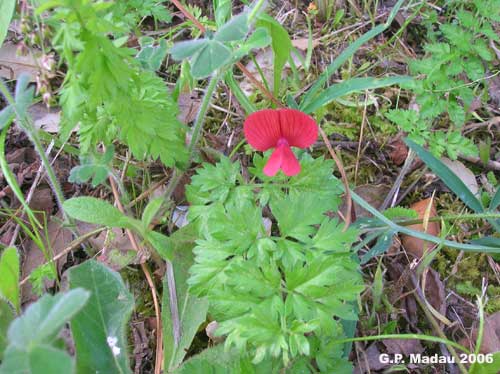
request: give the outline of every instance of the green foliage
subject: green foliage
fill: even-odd
[[[128,30],[125,24],[114,24],[109,21],[115,9],[112,3],[104,3],[88,0],[57,0],[43,2],[38,12],[55,8],[49,21],[57,31],[54,41],[55,46],[68,69],[61,93],[60,100],[63,111],[63,123],[65,135],[79,123],[80,146],[84,154],[101,142],[108,145],[117,138],[126,143],[135,157],[142,160],[146,157],[159,158],[167,166],[185,162],[188,158],[184,145],[184,132],[177,118],[178,109],[176,104],[168,94],[163,81],[152,72],[141,69],[139,61],[133,58],[135,51],[119,45],[123,42],[110,40],[109,35],[120,35]]]
[[[0,299],[0,363],[3,359],[3,354],[7,346],[7,331],[9,326],[11,322],[14,318],[14,314],[13,310],[9,304],[5,300]]]
[[[161,65],[167,54],[167,42],[163,39],[159,40],[158,45],[153,38],[149,37],[141,37],[139,41],[141,48],[139,52],[136,57],[139,62],[144,69],[152,71],[157,71],[160,69]]]
[[[69,284],[71,289],[87,289],[91,295],[86,305],[71,321],[71,329],[75,344],[76,354],[76,366],[77,372],[84,373],[96,372],[109,373],[131,373],[127,347],[128,345],[125,333],[125,327],[132,312],[134,305],[133,297],[127,289],[120,275],[95,260],[87,260],[86,262],[69,270]]]
[[[135,27],[144,17],[154,17],[155,22],[162,21],[160,22],[170,23],[172,19],[172,13],[163,5],[166,1],[162,0],[126,0],[124,1],[118,1],[113,8],[113,19],[120,23],[124,23],[131,27]]]
[[[50,295],[45,295],[27,308],[23,315],[14,320],[11,324],[8,331],[8,346],[4,354],[4,359],[0,367],[0,374],[40,374],[49,372],[56,374],[66,374],[74,372],[74,361],[66,352],[56,347],[57,337],[62,327],[79,312],[89,299],[89,293],[81,289],[75,289],[65,293],[60,293],[54,296]]]
[[[43,295],[45,288],[45,281],[55,281],[57,278],[57,272],[54,268],[54,263],[46,263],[37,267],[30,273],[29,278],[32,288],[33,293],[39,296]]]
[[[187,280],[189,275],[188,271],[193,262],[193,254],[192,250],[195,244],[197,237],[196,228],[192,225],[187,225],[170,236],[174,254],[172,262],[174,273],[179,314],[181,337],[179,344],[175,344],[174,331],[171,312],[167,278],[165,277],[163,284],[162,312],[164,347],[164,363],[169,372],[179,366],[182,362],[187,353],[192,341],[200,326],[206,319],[208,307],[208,300],[205,298],[199,298],[191,293],[188,289]]]
[[[69,176],[68,181],[74,183],[84,183],[90,180],[93,187],[96,187],[106,180],[111,172],[111,164],[114,152],[114,146],[110,145],[103,154],[91,152],[89,154],[82,156],[80,160],[81,164],[72,169]]]
[[[3,0],[0,4],[0,46],[2,45],[7,33],[9,25],[15,10],[16,2],[15,0]]]
[[[20,310],[20,293],[19,288],[20,262],[18,253],[16,247],[9,247],[2,251],[0,259],[0,297],[10,302],[18,313]]]
[[[430,27],[428,35],[430,42],[424,45],[425,56],[421,59],[410,61],[410,69],[412,74],[423,78],[414,82],[410,87],[416,95],[416,102],[419,106],[419,112],[399,110],[391,112],[386,116],[404,131],[408,132],[410,139],[421,145],[427,144],[434,155],[439,156],[446,154],[452,159],[456,159],[458,154],[471,155],[477,154],[477,148],[472,141],[461,135],[461,129],[474,100],[484,100],[487,94],[483,82],[492,68],[493,53],[488,45],[490,40],[497,41],[499,40],[492,27],[493,22],[500,18],[500,9],[498,1],[494,0],[468,2],[454,2],[458,8],[452,16],[453,20],[449,23],[443,23],[437,31]],[[444,117],[448,125],[446,130],[437,128]],[[488,15],[484,9],[492,10]]]
[[[275,360],[295,371],[300,367],[309,372],[307,361],[317,359],[322,372],[333,372],[343,360],[342,346],[330,343],[344,335],[341,320],[357,320],[357,314],[352,304],[363,287],[356,260],[352,257],[351,246],[357,237],[357,231],[350,229],[343,232],[343,225],[325,215],[336,211],[340,204],[339,182],[331,175],[331,161],[303,157],[301,174],[293,177],[262,178],[262,184],[246,183],[239,171],[239,164],[223,159],[217,165],[207,165],[192,178],[193,183],[188,187],[188,197],[191,201],[190,218],[198,226],[201,237],[194,248],[195,262],[190,271],[189,283],[194,294],[207,297],[210,303],[209,314],[219,322],[218,335],[226,335],[226,347],[237,347],[241,355],[250,358],[254,365]],[[264,211],[272,212],[271,234],[267,233],[263,223]],[[259,174],[258,161],[253,173]],[[218,178],[225,181],[223,185],[216,182]]]
[[[161,203],[159,200],[153,200],[144,213],[142,221],[135,219],[124,214],[108,202],[92,197],[84,196],[86,197],[78,197],[67,200],[63,203],[63,207],[66,214],[71,217],[81,221],[110,227],[123,228],[133,230],[144,238],[158,253],[164,259],[170,260],[172,253],[172,249],[168,237],[161,233],[152,230],[149,226],[154,216],[159,210]]]
[[[287,31],[280,23],[270,16],[262,14],[256,24],[257,27],[262,27],[268,30],[268,32],[272,40],[273,59],[274,95],[278,97],[283,69],[289,58],[292,48],[292,43]]]
[[[415,210],[401,207],[393,207],[387,209],[383,212],[384,216],[392,220],[399,218],[413,219],[417,219],[418,218],[418,214]]]

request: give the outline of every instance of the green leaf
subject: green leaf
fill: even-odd
[[[89,297],[89,293],[82,289],[75,289],[65,293],[61,293],[54,296],[46,294],[34,304],[30,305],[23,315],[15,320],[11,325],[8,332],[9,344],[17,347],[21,349],[37,344],[44,344],[55,339],[59,331],[67,321],[71,319],[86,303]]]
[[[142,222],[145,227],[149,226],[156,215],[160,209],[164,201],[164,198],[158,197],[150,200],[143,212],[141,220],[142,220]]]
[[[4,41],[7,34],[10,23],[15,10],[16,0],[2,0],[0,3],[0,47]]]
[[[0,374],[44,374],[48,373],[55,374],[68,374],[74,372],[74,361],[65,351],[46,345],[38,345],[27,351],[16,347],[9,347],[6,352],[4,361],[0,367]]]
[[[178,367],[182,362],[200,325],[206,320],[206,316],[208,309],[208,300],[205,298],[198,298],[189,291],[187,283],[189,267],[194,263],[192,250],[198,237],[194,225],[188,225],[173,233],[170,239],[173,246],[173,258],[172,262],[174,273],[181,331],[181,337],[178,345],[175,344],[173,333],[173,326],[168,288],[168,280],[165,276],[163,284],[162,310],[163,334],[165,351],[164,354],[164,366],[170,371]]]
[[[290,53],[292,49],[292,45],[290,37],[286,29],[273,18],[265,14],[262,14],[256,24],[257,27],[263,27],[267,29],[272,40],[272,46],[274,57],[274,64],[273,68],[274,74],[274,95],[278,97],[281,80],[281,77],[283,69],[290,56]]]
[[[0,299],[0,362],[2,361],[4,356],[4,352],[7,346],[7,331],[10,324],[14,317],[13,309],[11,307],[6,301]]]
[[[63,207],[66,213],[73,218],[85,222],[112,227],[127,228],[134,227],[131,223],[131,218],[127,217],[116,208],[106,201],[91,197],[84,196],[86,197],[77,197],[67,200],[63,203]]]
[[[125,334],[125,328],[134,306],[133,297],[127,289],[120,275],[95,260],[87,260],[85,263],[69,269],[69,284],[71,289],[80,287],[90,291],[91,296],[87,304],[71,322],[71,329],[75,344],[77,373],[131,373],[128,352],[128,344]]]
[[[76,289],[65,293],[61,293],[54,296],[46,294],[35,303],[30,305],[23,314],[12,322],[8,331],[8,344],[0,370],[0,374],[41,374],[45,373],[64,374],[73,372],[73,361],[67,353],[52,347],[61,329],[84,306],[89,297],[89,293],[81,289]]]
[[[230,49],[220,42],[215,40],[208,40],[203,48],[200,49],[192,58],[190,62],[191,64],[191,73],[193,77],[198,79],[205,78],[227,63],[231,57],[231,53]]]
[[[386,252],[390,247],[393,242],[393,238],[396,232],[390,230],[381,234],[377,240],[376,244],[366,253],[361,257],[361,264],[367,263],[370,259]]]
[[[490,203],[489,210],[493,211],[493,210],[497,209],[500,205],[500,187],[498,187],[496,192]]]
[[[11,303],[18,313],[20,311],[19,282],[20,271],[19,256],[16,247],[10,247],[3,250],[0,259],[0,297],[4,298]]]
[[[141,49],[136,56],[136,58],[144,69],[152,71],[157,71],[160,69],[163,62],[167,54],[167,42],[163,39],[160,40],[156,46],[154,40],[149,41],[149,39],[147,44],[142,37],[139,41],[141,45]]]
[[[145,236],[145,238],[153,247],[164,260],[171,261],[172,257],[172,246],[168,236],[155,231],[148,231]]]
[[[109,145],[104,154],[95,154],[83,156],[81,158],[81,165],[75,167],[71,170],[68,181],[74,183],[84,183],[90,180],[93,187],[96,187],[106,180],[111,172],[111,165],[114,153],[114,145]]]
[[[330,87],[326,89],[313,100],[307,106],[302,108],[303,111],[307,113],[312,113],[321,107],[336,99],[351,93],[364,91],[364,90],[380,88],[397,84],[409,83],[414,78],[407,76],[393,76],[395,77],[377,78],[353,78],[343,82],[331,85]]]
[[[172,56],[173,59],[179,61],[191,57],[198,52],[207,45],[209,39],[199,39],[195,40],[183,41],[177,43],[171,48],[169,52]]]
[[[243,40],[248,32],[248,14],[245,12],[234,17],[217,30],[214,36],[214,39],[221,42],[229,42]]]
[[[15,112],[14,107],[9,105],[4,108],[0,111],[0,130],[7,126],[9,126],[14,119],[15,117]]]
[[[177,374],[193,374],[197,373],[202,374],[215,374],[238,373],[244,373],[240,371],[239,358],[239,353],[234,349],[227,352],[224,348],[224,344],[219,344],[219,345],[205,349],[200,353],[190,358],[172,373]]]
[[[271,201],[270,206],[273,214],[277,221],[280,230],[281,236],[285,237],[289,236],[302,241],[307,242],[310,236],[315,230],[312,225],[322,222],[324,218],[324,213],[328,210],[328,206],[324,200],[319,198],[315,193],[303,193],[299,194],[291,195],[279,200]]]
[[[405,139],[405,142],[417,155],[448,187],[470,208],[475,212],[480,213],[484,211],[481,203],[472,193],[468,187],[464,184],[462,180],[455,175],[448,167],[426,150],[409,139]]]

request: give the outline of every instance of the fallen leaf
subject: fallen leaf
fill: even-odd
[[[180,111],[178,118],[182,123],[187,124],[191,123],[195,120],[201,104],[201,100],[197,92],[195,91],[189,93],[180,93],[178,99],[178,103]]]
[[[47,224],[47,230],[48,236],[45,241],[49,243],[52,250],[47,259],[45,255],[35,242],[29,241],[26,247],[25,256],[22,266],[22,278],[28,277],[35,269],[44,264],[49,260],[63,251],[73,239],[72,233],[67,229],[63,228],[61,224],[61,215],[59,212],[56,216],[51,218]],[[22,304],[29,303],[37,300],[38,296],[33,292],[31,282],[25,282],[21,288],[21,298]],[[66,256],[62,256],[56,263],[58,272],[60,272],[66,261]],[[55,281],[45,281],[44,284],[45,288],[53,287]],[[40,235],[44,238],[43,231]]]
[[[430,305],[445,318],[446,312],[446,297],[445,286],[441,280],[438,272],[431,268],[427,268],[425,278],[425,296]]]
[[[383,339],[382,342],[387,348],[387,353],[391,355],[396,354],[402,354],[408,356],[411,354],[421,354],[424,350],[424,349],[419,340],[415,339]]]
[[[61,112],[59,108],[48,108],[44,103],[38,103],[31,106],[28,110],[29,114],[32,116],[35,128],[41,129],[49,133],[58,133],[60,125]]]
[[[401,234],[401,238],[402,244],[406,251],[417,258],[422,258],[424,251],[429,252],[435,248],[435,244],[423,240],[409,235]],[[426,231],[422,223],[406,226],[409,228],[416,231],[425,232],[431,235],[439,236],[440,232],[440,226],[439,222],[429,222]],[[410,208],[416,211],[419,219],[424,219],[425,213],[431,201],[431,197],[417,202],[411,205]],[[430,211],[429,218],[435,217],[438,214],[433,200]]]
[[[474,195],[477,195],[479,191],[479,187],[475,176],[473,172],[469,169],[461,162],[457,160],[453,161],[447,158],[443,157],[442,156],[441,160],[457,177],[461,179],[464,183]]]
[[[480,352],[484,354],[491,353],[500,352],[500,311],[493,314],[485,317],[484,325],[483,338],[480,350]],[[464,347],[469,348],[473,351],[477,338],[478,327],[476,322],[476,325],[473,329],[470,338],[463,338],[460,342]]]
[[[373,207],[379,209],[388,193],[391,189],[387,186],[382,184],[374,185],[370,185],[361,185],[354,188],[354,192],[360,196]],[[352,206],[354,207],[357,218],[368,217],[372,217],[372,214],[371,214],[356,203]],[[345,217],[346,214],[346,205],[345,200],[339,209]]]
[[[39,70],[36,60],[29,54],[25,56],[18,55],[18,50],[17,46],[11,43],[5,43],[0,48],[0,76],[9,80],[16,80],[20,74],[25,73],[29,74],[31,82],[35,82],[37,74]]]
[[[389,156],[392,161],[395,165],[402,165],[405,161],[407,157],[408,153],[408,148],[402,139],[402,135],[400,133],[387,144],[390,149]]]
[[[362,353],[359,356],[359,361],[354,369],[353,374],[363,374],[368,372],[381,370],[387,367],[389,365],[386,363],[381,363],[380,357],[381,353],[376,343],[373,343]]]
[[[307,38],[298,38],[300,39],[296,39],[292,40],[292,46],[296,48],[305,51],[308,49],[309,39]],[[312,48],[313,50],[316,46],[320,45],[320,41],[315,39],[313,39],[312,42]]]

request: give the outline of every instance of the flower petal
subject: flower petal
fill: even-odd
[[[280,117],[281,129],[281,134],[288,142],[290,146],[302,148],[306,148],[314,144],[318,136],[318,126],[314,119],[299,110],[291,109],[279,109],[278,112]]]
[[[263,169],[264,174],[271,177],[275,175],[280,170],[282,163],[284,146],[280,146],[275,149],[271,155],[268,161]]]
[[[286,146],[279,147],[283,149],[282,154],[281,169],[283,170],[284,174],[288,176],[292,176],[296,175],[300,172],[301,168],[300,164],[290,147],[285,145]]]
[[[248,116],[244,123],[244,131],[245,137],[250,145],[255,149],[259,151],[265,151],[276,146],[281,136],[280,123],[280,116],[277,110],[268,109],[255,112]]]

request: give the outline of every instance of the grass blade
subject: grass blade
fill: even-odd
[[[306,113],[311,113],[334,100],[350,93],[362,91],[369,89],[373,89],[408,82],[412,80],[412,77],[406,76],[393,76],[395,77],[377,78],[368,77],[366,78],[354,78],[331,86],[325,90],[309,104],[301,109]]]
[[[478,213],[484,212],[484,209],[481,203],[459,177],[455,174],[443,163],[429,152],[419,145],[408,139],[405,139],[405,142],[417,155],[445,184],[449,188],[470,208],[474,211]]]

